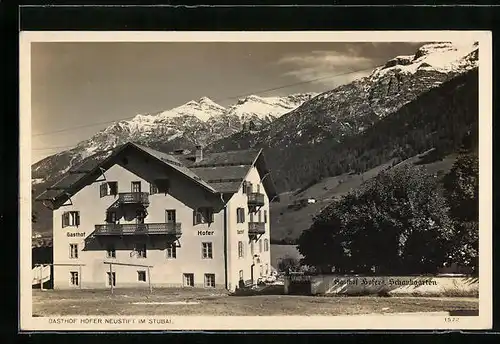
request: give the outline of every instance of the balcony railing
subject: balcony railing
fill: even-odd
[[[95,230],[94,234],[98,236],[110,236],[135,235],[174,235],[178,237],[181,235],[181,223],[157,223],[135,224],[111,224],[101,224],[95,225]]]
[[[259,193],[251,193],[249,194],[248,195],[248,204],[254,206],[262,206],[265,204],[264,195],[265,194]]]
[[[249,235],[260,235],[265,233],[265,223],[263,222],[249,222],[249,226],[248,231]]]
[[[120,204],[139,204],[148,205],[149,203],[149,193],[145,192],[127,192],[123,193],[119,193],[119,197],[118,200]]]

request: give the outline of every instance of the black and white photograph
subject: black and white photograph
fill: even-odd
[[[346,32],[139,32],[132,36],[126,32],[22,32],[20,36],[20,138],[22,206],[20,216],[21,260],[21,328],[28,330],[145,330],[220,329],[265,330],[328,329],[484,329],[491,326],[491,240],[492,50],[490,33],[470,31]]]

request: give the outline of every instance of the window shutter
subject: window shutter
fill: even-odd
[[[213,209],[210,209],[209,212],[209,216],[210,214],[209,218],[211,223],[215,222],[214,221],[214,213]]]
[[[110,182],[111,195],[116,196],[118,193],[118,182],[112,182],[111,184]]]
[[[78,227],[80,224],[80,214],[78,210],[76,213],[75,211],[75,225]]]
[[[197,223],[196,218],[197,218],[196,214],[197,216],[197,211],[195,208],[193,211],[193,225],[196,225]]]
[[[68,212],[67,214],[66,212],[62,214],[62,228],[65,228],[67,226],[68,214]]]
[[[107,189],[107,185],[106,183],[102,183],[101,185],[100,183],[100,196],[101,198],[105,196],[106,194]]]
[[[245,213],[244,208],[241,208],[241,223],[244,223],[245,221]]]

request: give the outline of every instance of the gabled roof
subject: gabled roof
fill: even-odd
[[[202,161],[191,164],[190,169],[209,183],[215,188],[221,192],[226,193],[234,193],[238,191],[252,166],[255,166],[263,177],[263,185],[270,199],[277,199],[278,195],[276,189],[265,160],[262,149],[250,149],[246,150],[232,151],[206,154]]]
[[[74,194],[84,187],[98,178],[104,171],[113,166],[121,155],[128,150],[132,149],[148,156],[180,173],[205,189],[212,193],[220,193],[229,194],[237,192],[252,166],[256,166],[263,178],[264,187],[270,198],[275,198],[277,194],[261,150],[246,150],[207,154],[202,161],[196,163],[134,143],[130,142],[116,148],[100,159],[91,159],[68,171],[65,176],[35,199],[39,201],[48,200],[52,201],[55,207],[64,203]]]

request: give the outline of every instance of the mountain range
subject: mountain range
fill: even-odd
[[[139,114],[130,120],[117,122],[100,131],[90,138],[77,144],[75,148],[50,156],[34,164],[32,170],[32,177],[35,183],[42,183],[59,177],[75,165],[80,163],[85,159],[96,154],[101,154],[129,141],[138,142],[164,150],[170,150],[184,146],[191,147],[196,144],[206,145],[240,131],[244,128],[259,129],[310,99],[317,94],[311,93],[304,93],[278,97],[260,97],[252,95],[238,100],[236,104],[226,108],[216,103],[207,97],[203,97],[197,101],[193,100],[173,109],[153,114]]]
[[[111,149],[127,141],[134,141],[166,152],[181,147],[191,147],[195,144],[202,144],[210,151],[219,151],[261,147],[265,149],[280,191],[293,190],[318,181],[319,178],[353,169],[370,168],[368,160],[359,161],[345,156],[345,150],[338,148],[368,132],[373,137],[372,127],[399,112],[431,90],[439,88],[449,81],[478,67],[478,44],[459,46],[444,42],[423,45],[412,55],[395,57],[382,66],[376,68],[367,76],[320,94],[308,93],[277,97],[259,97],[255,95],[240,99],[232,106],[224,107],[205,97],[172,109],[154,114],[137,115],[132,120],[116,122],[74,148],[45,158],[32,166],[33,189],[36,195],[76,164],[90,159],[99,160],[110,154]],[[33,227],[40,232],[49,227],[50,220],[41,215]],[[328,154],[336,150],[344,153],[337,160]],[[43,215],[47,212],[35,204],[36,209]],[[404,116],[398,115],[398,121],[404,120]],[[380,146],[385,146],[381,137]],[[378,142],[369,142],[375,146]]]

